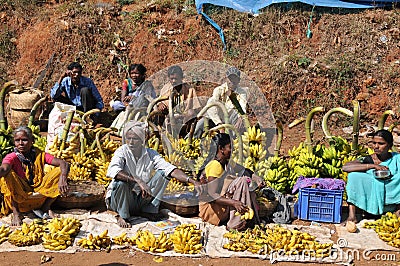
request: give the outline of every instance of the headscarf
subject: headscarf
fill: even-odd
[[[147,123],[143,122],[134,121],[130,121],[125,124],[123,132],[122,141],[123,144],[126,144],[126,134],[130,131],[131,131],[138,136],[139,136],[143,143],[144,143],[146,137],[147,129]]]
[[[21,153],[19,152],[17,148],[14,148],[14,151],[17,157],[22,164],[27,166],[28,167],[29,177],[28,183],[29,185],[33,185],[34,173],[33,166],[36,155],[35,150],[32,148],[29,152],[26,157]]]

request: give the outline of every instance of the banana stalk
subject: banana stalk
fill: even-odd
[[[208,109],[212,107],[217,107],[221,109],[219,110],[222,110],[224,118],[224,124],[229,124],[229,115],[226,108],[224,104],[220,102],[213,102],[209,103],[204,107],[202,109],[198,114],[196,119],[200,119],[205,114]],[[205,116],[204,119],[204,133],[208,133],[207,132],[209,128],[208,120]]]
[[[278,119],[276,124],[277,126],[277,139],[276,146],[274,152],[274,156],[278,157],[279,156],[279,152],[281,147],[283,136],[283,126],[281,121],[279,120]]]
[[[309,112],[307,116],[305,125],[306,135],[306,143],[305,143],[308,148],[308,149],[311,153],[312,149],[312,141],[311,132],[313,116],[317,113],[319,112],[323,112],[324,111],[324,107],[315,107]]]
[[[358,101],[356,100],[354,100],[352,101],[353,105],[353,136],[351,149],[352,151],[356,151],[358,148],[359,127],[360,115],[360,106]]]
[[[61,139],[60,150],[64,150],[65,146],[65,143],[67,139],[69,131],[72,121],[73,117],[75,112],[74,111],[70,111],[67,116],[65,126],[64,126],[62,135]]]
[[[137,121],[139,117],[138,117],[142,111],[146,111],[148,109],[145,107],[141,107],[143,108],[129,108],[129,112],[127,116],[126,115],[126,119],[125,122],[133,120],[136,120]]]
[[[79,129],[79,133],[77,134],[80,134],[80,155],[83,156],[85,152],[86,143],[86,139],[84,135],[84,130],[80,125]]]
[[[0,129],[2,129],[6,130],[7,126],[6,119],[5,121],[4,106],[4,99],[6,94],[12,89],[18,85],[18,82],[14,80],[11,81],[7,82],[3,85],[3,86],[0,92]]]
[[[378,130],[384,129],[384,126],[387,119],[389,115],[395,116],[393,115],[395,115],[393,111],[391,110],[385,110],[378,122]]]
[[[94,109],[90,110],[83,114],[82,119],[87,125],[87,120],[86,122],[87,117],[91,115],[92,114],[94,114],[102,111],[99,109]]]
[[[332,134],[329,132],[328,125],[328,121],[331,115],[338,112],[345,114],[349,116],[353,116],[353,112],[351,110],[341,107],[337,107],[329,110],[324,116],[322,122],[322,128],[325,135],[328,139],[332,138]],[[354,129],[354,125],[353,123],[353,127]]]
[[[243,144],[242,137],[234,126],[231,124],[225,123],[227,124],[222,124],[214,127],[209,131],[216,131],[222,128],[227,128],[235,132],[236,137],[237,135],[238,141],[238,163],[241,165],[243,165]]]
[[[106,162],[107,159],[102,148],[100,141],[100,137],[101,133],[107,133],[115,131],[115,129],[111,128],[102,128],[102,130],[99,130],[96,134],[96,143],[98,148],[103,161],[104,162]]]
[[[32,126],[37,110],[40,105],[47,100],[47,97],[42,97],[44,98],[39,99],[34,105],[31,110],[28,122],[28,127]]]

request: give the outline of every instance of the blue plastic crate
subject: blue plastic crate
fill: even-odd
[[[299,195],[297,205],[297,215],[299,219],[322,222],[336,223],[340,223],[341,219],[341,210],[343,194],[343,190],[313,189],[315,188],[303,188],[299,190]]]

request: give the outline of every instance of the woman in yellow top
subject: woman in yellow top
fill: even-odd
[[[14,131],[14,138],[15,148],[13,152],[5,156],[0,167],[0,188],[3,198],[0,211],[2,215],[7,215],[12,211],[13,215],[12,222],[12,226],[17,226],[23,223],[19,213],[34,210],[35,214],[47,218],[54,218],[55,214],[52,212],[51,207],[57,196],[66,194],[68,190],[67,179],[69,169],[68,163],[49,154],[42,151],[36,150],[33,146],[34,137],[30,127],[22,126]],[[44,171],[44,166],[46,163],[54,166],[58,166],[45,175]]]
[[[215,225],[220,225],[227,222],[227,229],[234,229],[241,230],[246,227],[247,222],[252,221],[258,224],[259,220],[257,211],[258,209],[255,192],[249,190],[249,186],[253,178],[259,187],[264,185],[262,179],[243,167],[236,165],[234,170],[228,163],[231,155],[231,145],[230,136],[225,133],[219,133],[213,137],[213,142],[217,147],[217,151],[214,159],[207,164],[201,178],[203,183],[206,183],[207,193],[200,196],[199,212],[199,216],[205,221]],[[240,215],[234,215],[238,212],[242,214],[248,211],[251,207],[254,212],[254,218],[249,220],[242,219]],[[233,176],[228,173],[234,173],[244,172],[238,176]]]

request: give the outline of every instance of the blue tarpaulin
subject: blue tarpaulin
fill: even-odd
[[[391,5],[395,4],[400,2],[400,0],[382,0],[370,1],[366,0],[362,1],[354,0],[345,1],[335,0],[270,0],[203,0],[196,0],[195,2],[198,13],[202,15],[206,20],[216,28],[220,36],[225,48],[225,42],[223,32],[217,23],[216,23],[202,11],[203,4],[209,4],[231,8],[237,10],[241,12],[246,12],[250,13],[255,14],[259,13],[259,10],[263,8],[272,4],[279,3],[287,3],[300,2],[308,4],[314,6],[329,7],[346,8],[362,8],[360,9],[368,8]]]

